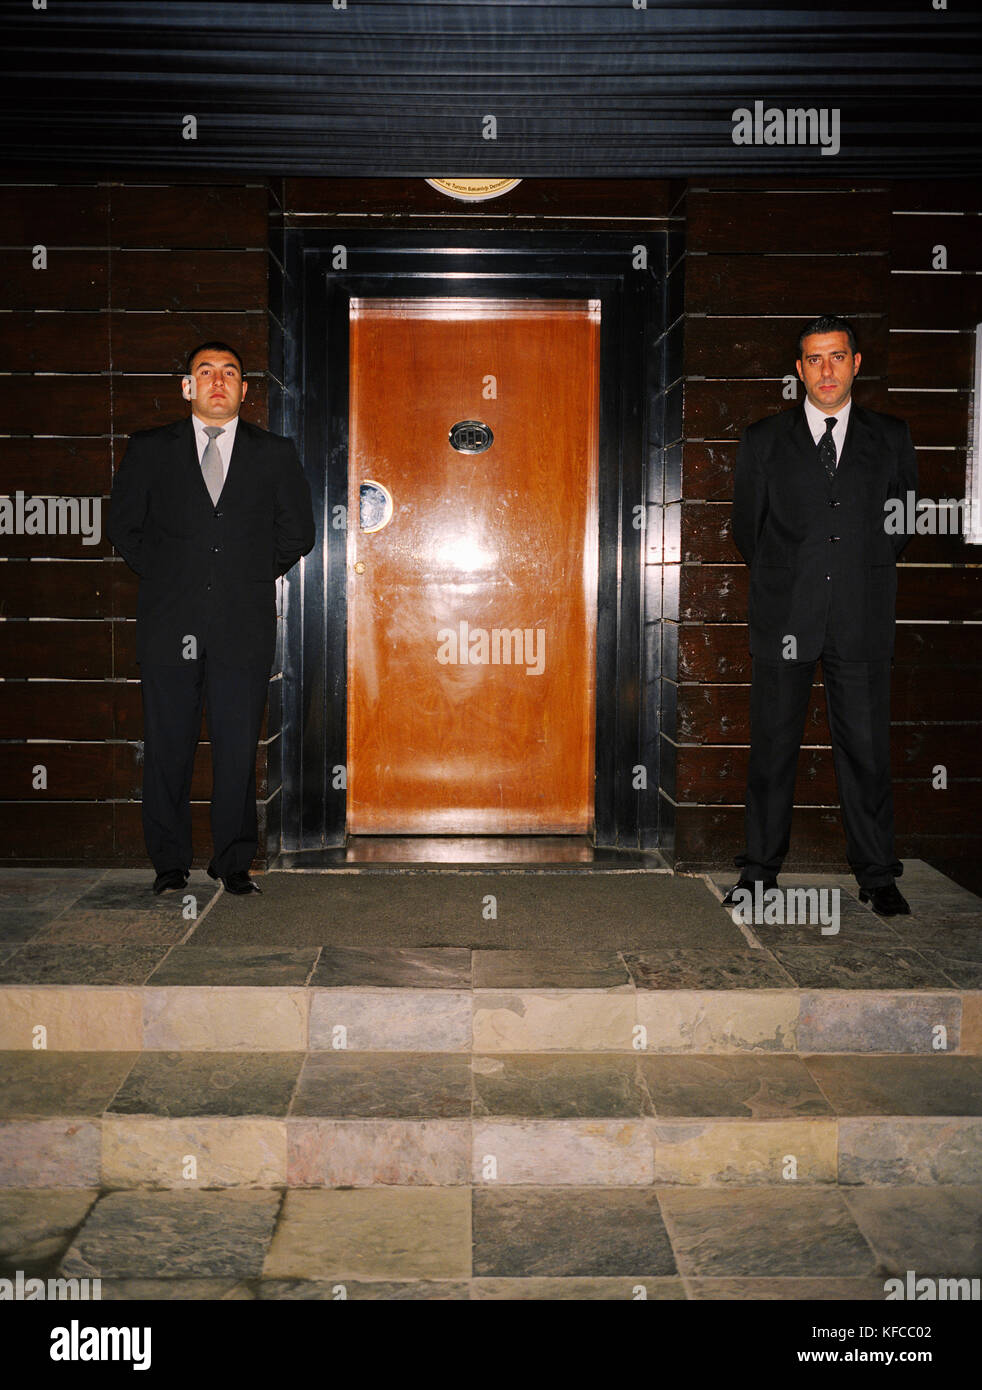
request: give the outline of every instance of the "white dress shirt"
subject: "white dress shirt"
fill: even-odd
[[[804,406],[806,420],[817,446],[826,433],[826,421],[831,415],[818,409],[807,397]],[[836,467],[841,454],[847,428],[852,403],[851,395],[846,403],[835,412],[836,423],[831,433],[836,447]]]
[[[224,482],[227,476],[235,435],[238,419],[238,414],[222,427],[224,432],[216,437],[215,441],[220,453],[223,471],[222,476]],[[205,433],[206,422],[193,413],[192,414],[199,464],[202,462],[203,456],[210,437]]]

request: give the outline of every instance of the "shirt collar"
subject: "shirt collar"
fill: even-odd
[[[233,442],[239,417],[238,414],[223,426],[224,433],[216,437],[216,442],[220,445]],[[199,438],[207,442],[208,437],[204,432],[206,422],[192,412],[191,417],[195,431]]]
[[[817,443],[825,433],[826,427],[825,423],[829,416],[825,412],[821,411],[806,397],[804,407],[806,419],[813,437]],[[835,414],[837,424],[832,432],[837,448],[841,449],[847,427],[852,404],[851,394],[849,399]]]

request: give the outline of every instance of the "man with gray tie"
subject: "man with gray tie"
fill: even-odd
[[[154,893],[184,889],[192,860],[190,788],[203,706],[206,712],[213,767],[211,818],[213,853],[208,872],[235,895],[261,891],[248,873],[258,846],[255,760],[276,644],[275,581],[313,547],[315,533],[310,494],[293,442],[239,418],[248,389],[239,353],[223,342],[207,342],[190,352],[181,389],[192,410],[183,420],[133,434],[114,480],[107,531],[115,548],[140,579],[136,631],[144,711],[143,827],[148,853],[156,872]]]

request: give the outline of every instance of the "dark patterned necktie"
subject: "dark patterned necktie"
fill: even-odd
[[[834,481],[836,472],[837,458],[836,446],[832,433],[838,417],[827,417],[825,424],[826,433],[819,442],[818,447],[819,458],[830,481]]]

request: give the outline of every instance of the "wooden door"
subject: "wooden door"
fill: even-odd
[[[452,299],[352,299],[350,315],[350,373],[347,662],[347,826],[349,833],[586,833],[593,817],[597,562],[597,460],[599,305],[596,301]]]

